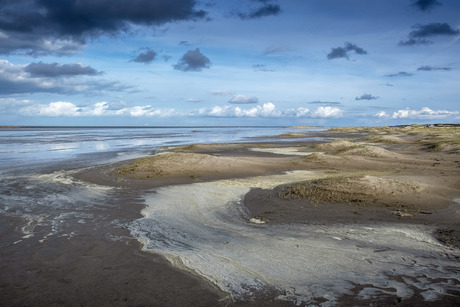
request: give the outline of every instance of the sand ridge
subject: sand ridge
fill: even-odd
[[[119,168],[115,173],[125,178],[138,179],[163,178],[186,177],[195,180],[223,177],[236,177],[262,175],[269,171],[293,168],[289,166],[293,162],[289,158],[251,157],[239,157],[219,156],[203,153],[166,152],[138,160],[126,166]]]
[[[430,127],[414,127],[410,136],[404,134],[406,127],[397,128],[385,127],[378,129],[374,127],[364,129],[367,133],[352,137],[338,138],[337,129],[331,129],[335,134],[335,140],[312,144],[301,142],[262,144],[218,144],[194,145],[165,149],[159,154],[134,161],[117,169],[114,173],[117,178],[130,181],[135,180],[148,184],[157,185],[165,180],[169,183],[173,180],[188,179],[182,183],[189,183],[224,179],[249,177],[262,176],[296,170],[322,170],[325,178],[296,184],[289,187],[280,187],[279,196],[286,199],[299,197],[318,204],[322,203],[343,204],[365,207],[382,207],[405,216],[412,217],[420,215],[420,211],[442,209],[454,203],[453,196],[460,193],[459,162],[451,147],[431,149],[426,147],[426,143],[440,138],[442,130],[437,129],[436,133],[427,131]],[[446,132],[450,139],[459,135],[458,130],[448,127]]]
[[[417,127],[361,127],[334,129],[317,133],[323,140],[296,140],[270,143],[218,144],[195,145],[164,149],[162,153],[109,169],[111,178],[124,186],[161,187],[148,197],[143,219],[137,221],[131,232],[140,238],[145,247],[171,258],[173,262],[217,285],[240,303],[251,299],[263,304],[261,297],[306,302],[318,304],[337,302],[356,304],[375,303],[387,305],[396,301],[417,304],[439,300],[451,303],[460,297],[460,292],[454,290],[460,283],[460,275],[449,271],[449,282],[444,283],[448,265],[456,265],[455,259],[459,259],[460,237],[460,166],[457,141],[460,134],[456,127]],[[275,265],[268,260],[254,262],[252,255],[275,253],[279,257],[276,250],[265,250],[254,242],[247,242],[257,229],[267,231],[267,240],[286,230],[282,238],[305,236],[323,244],[326,236],[329,246],[343,255],[341,267],[347,263],[355,263],[350,269],[355,275],[342,272],[350,284],[341,284],[328,273],[327,280],[319,271],[316,285],[303,286],[302,277],[308,272],[301,273],[291,285],[298,285],[298,292],[289,290],[290,278],[266,270],[267,266],[282,270],[282,264]],[[360,255],[379,274],[380,283],[360,268],[362,261],[352,262],[357,247]],[[251,253],[240,251],[230,238],[246,233],[241,239],[244,246],[255,246]],[[311,261],[311,245],[296,244],[302,247],[303,261]],[[291,239],[286,241],[275,240],[278,249],[286,251]],[[282,177],[296,174],[289,183],[283,182]],[[325,286],[328,281],[334,294],[329,296]],[[421,280],[415,271],[423,272],[427,278]],[[429,290],[431,286],[442,290],[442,294]],[[402,269],[388,274],[395,265]],[[438,269],[429,266],[434,262],[439,263]],[[218,259],[227,259],[224,267]],[[292,262],[288,270],[297,270]],[[217,230],[206,230],[214,224]],[[287,257],[300,257],[297,252]],[[166,238],[158,242],[157,236]],[[267,293],[267,287],[275,286]]]

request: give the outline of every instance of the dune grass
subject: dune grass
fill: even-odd
[[[412,216],[417,211],[416,207],[413,203],[402,201],[399,196],[403,194],[416,193],[420,190],[420,187],[412,183],[407,183],[389,179],[385,179],[373,176],[357,175],[351,176],[338,176],[325,178],[278,187],[278,197],[287,200],[304,200],[308,203],[317,206],[323,204],[346,204],[356,207],[381,207],[390,209],[400,213],[400,216]]]

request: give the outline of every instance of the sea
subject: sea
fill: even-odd
[[[153,154],[162,146],[174,146],[190,144],[198,144],[228,142],[266,141],[270,136],[300,130],[280,127],[148,127],[19,127],[17,128],[0,128],[0,173],[8,173],[19,171],[33,171],[38,173],[51,170],[93,166],[99,164]]]
[[[257,290],[274,289],[280,294],[278,298],[300,304],[313,304],[325,298],[332,307],[340,296],[351,294],[357,283],[364,285],[359,294],[364,298],[371,298],[377,294],[396,294],[400,297],[411,297],[414,287],[421,289],[426,300],[431,302],[453,287],[449,280],[458,280],[459,264],[451,261],[451,251],[432,238],[432,229],[425,225],[405,224],[392,225],[306,224],[270,225],[253,220],[243,205],[244,195],[252,188],[272,188],[279,184],[314,179],[318,174],[313,171],[301,171],[267,175],[262,178],[251,178],[210,182],[140,190],[99,185],[80,181],[73,175],[88,168],[153,155],[164,146],[232,142],[284,142],[272,136],[293,132],[310,132],[318,130],[274,127],[22,127],[20,128],[0,128],[0,268],[5,276],[8,271],[14,272],[32,257],[21,252],[34,249],[40,251],[53,240],[98,235],[111,240],[121,240],[112,229],[128,229],[131,237],[139,241],[145,251],[164,256],[172,265],[198,276],[227,293],[232,299],[251,300]],[[126,215],[123,205],[139,209],[137,215]],[[397,275],[407,276],[407,281],[392,277]]]

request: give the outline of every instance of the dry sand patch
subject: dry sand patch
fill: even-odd
[[[280,134],[280,135],[273,136],[273,138],[303,138],[308,137],[308,135],[300,133],[289,132],[289,133]]]
[[[331,151],[335,151],[347,149],[356,146],[356,144],[350,141],[346,140],[339,140],[331,142],[325,143],[324,143],[314,146],[315,149],[331,152]]]
[[[393,144],[406,144],[409,142],[408,141],[400,137],[393,135],[372,135],[364,139],[372,143]]]
[[[283,186],[278,188],[278,197],[285,199],[304,199],[309,203],[315,205],[329,203],[346,204],[357,207],[383,207],[396,211],[397,214],[410,216],[422,210],[437,209],[448,206],[452,202],[436,194],[431,193],[435,188],[426,184],[412,181],[365,175],[367,176],[343,176],[331,177]]]
[[[282,157],[278,158],[264,157],[243,157],[217,156],[208,154],[198,153],[166,152],[149,157],[137,160],[128,165],[121,167],[116,170],[116,174],[124,178],[139,179],[171,178],[180,177],[187,177],[194,180],[206,180],[219,177],[220,178],[240,177],[262,175],[270,171],[293,168],[293,163],[290,158]]]

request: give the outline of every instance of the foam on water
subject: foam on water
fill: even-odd
[[[48,174],[33,174],[20,177],[5,177],[0,180],[0,214],[22,219],[22,224],[19,228],[22,240],[14,242],[16,244],[26,239],[36,238],[40,243],[52,236],[64,236],[69,237],[73,236],[73,224],[75,220],[80,224],[84,224],[88,221],[93,221],[95,217],[93,212],[95,207],[103,211],[104,201],[110,191],[114,188],[90,184],[76,180],[72,178],[74,171],[58,171]],[[1,244],[9,244],[7,241]]]
[[[459,253],[443,246],[431,237],[431,228],[420,225],[336,225],[332,226],[310,225],[276,225],[251,223],[251,219],[241,202],[251,186],[268,187],[298,180],[310,176],[319,175],[312,172],[292,172],[284,175],[257,177],[241,180],[224,180],[215,182],[165,187],[145,196],[146,207],[142,212],[144,217],[131,224],[131,231],[143,244],[145,250],[162,254],[176,266],[202,277],[237,299],[249,299],[255,290],[276,289],[281,293],[279,299],[291,300],[300,303],[315,303],[315,298],[326,298],[325,306],[332,304],[341,294],[350,294],[356,283],[374,285],[362,289],[359,295],[365,299],[386,292],[403,298],[413,295],[412,286],[421,289],[426,300],[433,300],[448,287],[454,287],[449,279],[460,280],[460,264],[449,259],[449,253]],[[406,282],[397,281],[396,275],[407,276]]]

